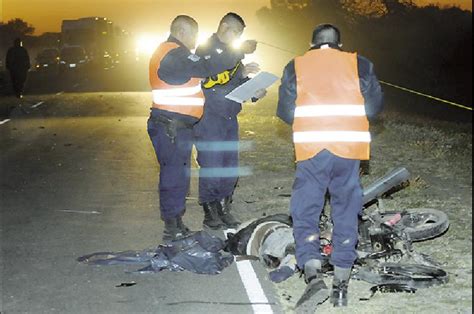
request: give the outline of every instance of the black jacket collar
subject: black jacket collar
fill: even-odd
[[[175,36],[170,35],[167,40],[167,42],[170,42],[178,44],[179,46],[186,49],[187,50],[189,50],[181,41],[174,37]]]
[[[342,51],[341,46],[340,48],[337,44],[331,43],[321,43],[323,44],[319,44],[311,47],[310,50],[321,49],[321,47],[325,45],[329,46],[329,48],[336,49]]]

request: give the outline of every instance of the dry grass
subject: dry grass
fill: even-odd
[[[414,294],[378,294],[369,302],[360,302],[359,298],[369,295],[370,285],[362,282],[351,282],[350,308],[336,311],[342,313],[376,313],[380,312],[395,313],[441,313],[449,311],[457,313],[472,313],[472,230],[472,125],[432,120],[428,118],[392,113],[385,113],[378,122],[372,125],[373,141],[369,175],[362,178],[362,184],[366,185],[393,169],[402,166],[406,167],[412,175],[410,185],[383,202],[387,209],[417,208],[421,207],[441,209],[448,214],[451,225],[446,234],[435,239],[415,244],[415,250],[430,255],[450,273],[450,282],[442,286],[421,290]],[[274,117],[275,113],[274,94],[256,105],[247,105],[240,116],[241,134],[242,139],[255,141],[255,151],[241,153],[241,165],[254,167],[254,175],[241,179],[236,194],[236,206],[243,220],[276,213],[287,213],[290,198],[283,194],[290,194],[294,175],[293,151],[290,128]],[[291,313],[294,305],[304,289],[303,280],[295,276],[285,282],[275,285],[281,298],[285,313]],[[337,312],[326,303],[320,307],[326,313]]]

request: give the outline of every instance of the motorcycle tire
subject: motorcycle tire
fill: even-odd
[[[434,238],[442,234],[448,230],[449,226],[449,220],[447,215],[443,212],[439,210],[428,208],[420,208],[416,209],[407,209],[402,216],[401,220],[397,223],[397,227],[402,228],[405,233],[409,235],[411,241],[416,242]]]

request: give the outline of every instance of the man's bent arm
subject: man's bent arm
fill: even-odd
[[[282,120],[288,124],[292,125],[294,118],[294,114],[296,106],[297,91],[296,84],[297,84],[296,79],[295,64],[293,60],[285,67],[281,81],[281,84],[279,88],[279,98],[277,110],[277,116]]]
[[[358,67],[359,71],[360,83],[361,92],[364,98],[365,102],[365,107],[368,120],[373,120],[383,109],[383,93],[379,82],[374,71],[374,66],[369,60],[362,56],[358,56]]]
[[[162,61],[158,73],[159,77],[169,84],[177,85],[184,84],[192,78],[204,78],[215,75],[235,66],[244,56],[243,54],[239,52],[225,53],[207,58],[200,57],[191,53],[187,49],[180,47],[169,52]]]

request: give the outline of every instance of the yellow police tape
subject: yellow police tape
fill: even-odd
[[[464,109],[472,111],[473,109],[470,107],[465,106],[449,101],[436,97],[422,93],[403,87],[393,84],[379,80],[380,83],[399,89],[407,92],[426,97],[435,100],[442,102]]]
[[[407,92],[422,96],[438,101],[454,106],[471,111],[473,110],[472,107],[465,106],[433,96],[419,92],[403,87],[393,84],[379,80],[380,83],[399,89]],[[270,47],[295,55],[300,55],[294,51],[284,49],[280,47],[267,43],[259,41],[258,42],[258,43],[269,46]]]

